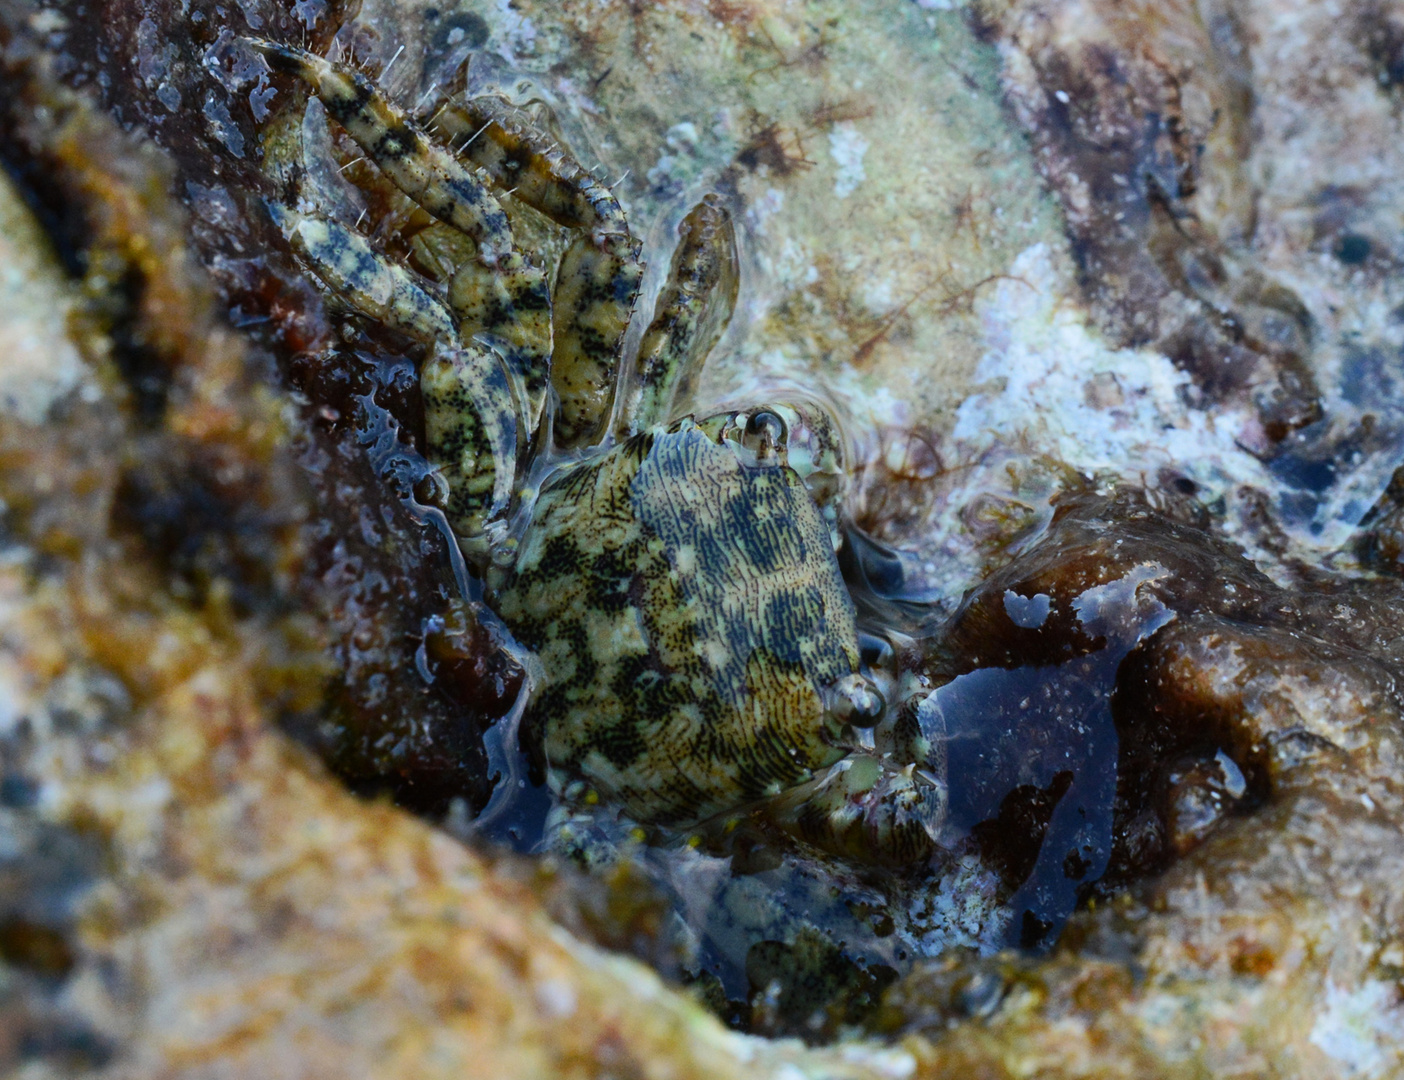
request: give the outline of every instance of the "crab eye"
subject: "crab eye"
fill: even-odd
[[[760,461],[770,460],[775,456],[779,448],[786,444],[788,437],[787,428],[783,418],[773,411],[762,409],[751,414],[747,420],[741,439],[742,445],[753,452]]]
[[[848,721],[855,726],[862,728],[875,726],[883,717],[885,710],[885,701],[878,689],[870,682],[865,682],[852,697],[853,711]]]
[[[855,674],[842,679],[832,688],[828,705],[831,713],[841,721],[857,728],[870,728],[876,726],[883,718],[886,707],[885,700],[875,684],[860,674]]]

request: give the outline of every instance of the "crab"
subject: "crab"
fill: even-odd
[[[814,401],[782,401],[700,417],[688,411],[695,374],[731,318],[739,285],[734,227],[723,199],[709,194],[684,217],[671,268],[626,378],[620,380],[624,344],[643,276],[641,249],[614,194],[543,133],[529,115],[500,98],[456,96],[420,125],[353,68],[295,47],[251,41],[272,69],[302,79],[381,174],[419,207],[469,241],[441,284],[427,281],[328,214],[269,204],[297,257],[342,305],[426,344],[421,374],[427,457],[442,483],[441,506],[484,585],[485,600],[540,666],[523,722],[524,737],[558,794],[614,803],[638,823],[725,833],[748,819],[837,855],[880,864],[915,864],[932,855],[946,809],[944,758],[923,729],[921,693],[890,708],[861,665],[854,607],[836,562],[843,483],[842,441],[833,420]],[[519,246],[496,190],[574,233],[554,276]]]

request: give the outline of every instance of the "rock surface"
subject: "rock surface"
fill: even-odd
[[[718,184],[746,208],[748,306],[702,387],[714,399],[786,381],[816,386],[845,413],[860,469],[854,507],[861,524],[904,549],[905,590],[858,583],[872,616],[923,613],[908,659],[954,703],[969,681],[1097,673],[1112,748],[1101,871],[1049,954],[952,952],[920,961],[825,1049],[730,1033],[692,997],[560,926],[641,955],[656,947],[658,913],[624,881],[600,894],[471,846],[350,784],[450,818],[482,805],[490,787],[480,733],[508,711],[522,672],[457,589],[440,534],[405,510],[417,467],[412,366],[387,341],[342,335],[259,212],[261,126],[295,114],[239,56],[233,33],[299,34],[326,49],[341,13],[309,0],[289,13],[249,0],[236,11],[112,2],[89,36],[74,9],[0,3],[1,192],[0,371],[0,1068],[17,1075],[1026,1076],[1395,1076],[1404,1066],[1404,867],[1396,469],[1399,419],[1397,284],[1399,11],[1377,4],[1288,10],[1281,4],[876,4],[861,16],[827,3],[497,4],[478,11],[367,3],[337,37],[408,98],[479,50],[470,79],[524,78],[550,98],[571,145],[596,149],[648,233],[655,265],[690,194]],[[1012,898],[1039,853],[1007,838],[1058,827],[1056,775],[1042,756],[1003,754],[1017,788],[969,836]],[[1033,729],[988,724],[1002,753]]]

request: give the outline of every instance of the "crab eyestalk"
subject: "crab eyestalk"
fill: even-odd
[[[773,407],[786,417],[789,430],[788,441],[788,463],[801,477],[828,524],[838,546],[838,523],[839,509],[846,494],[847,480],[844,468],[844,446],[842,432],[829,412],[816,404],[808,402],[791,402]]]
[[[828,527],[833,548],[837,551],[842,546],[841,507],[848,487],[844,466],[844,444],[842,432],[827,410],[813,401],[770,402],[751,409],[711,417],[698,425],[714,439],[730,441],[752,456],[758,465],[784,464],[800,476]]]

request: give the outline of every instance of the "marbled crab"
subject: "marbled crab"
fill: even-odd
[[[671,268],[620,394],[623,343],[642,280],[641,249],[614,194],[546,136],[528,115],[498,97],[454,97],[420,125],[353,69],[297,48],[252,41],[273,69],[300,77],[390,184],[473,244],[440,283],[425,280],[328,215],[271,205],[295,252],[327,290],[353,311],[426,343],[421,377],[428,457],[442,481],[443,507],[464,551],[483,575],[486,599],[541,668],[524,720],[526,739],[559,791],[591,790],[643,823],[722,831],[742,820],[764,821],[829,852],[877,863],[914,863],[930,856],[945,810],[944,756],[920,731],[920,693],[891,710],[861,668],[854,609],[835,556],[843,479],[840,438],[826,412],[812,402],[786,401],[697,419],[686,412],[693,376],[731,317],[737,290],[735,237],[725,204],[708,195],[684,218]],[[519,248],[496,189],[575,233],[554,277]]]

